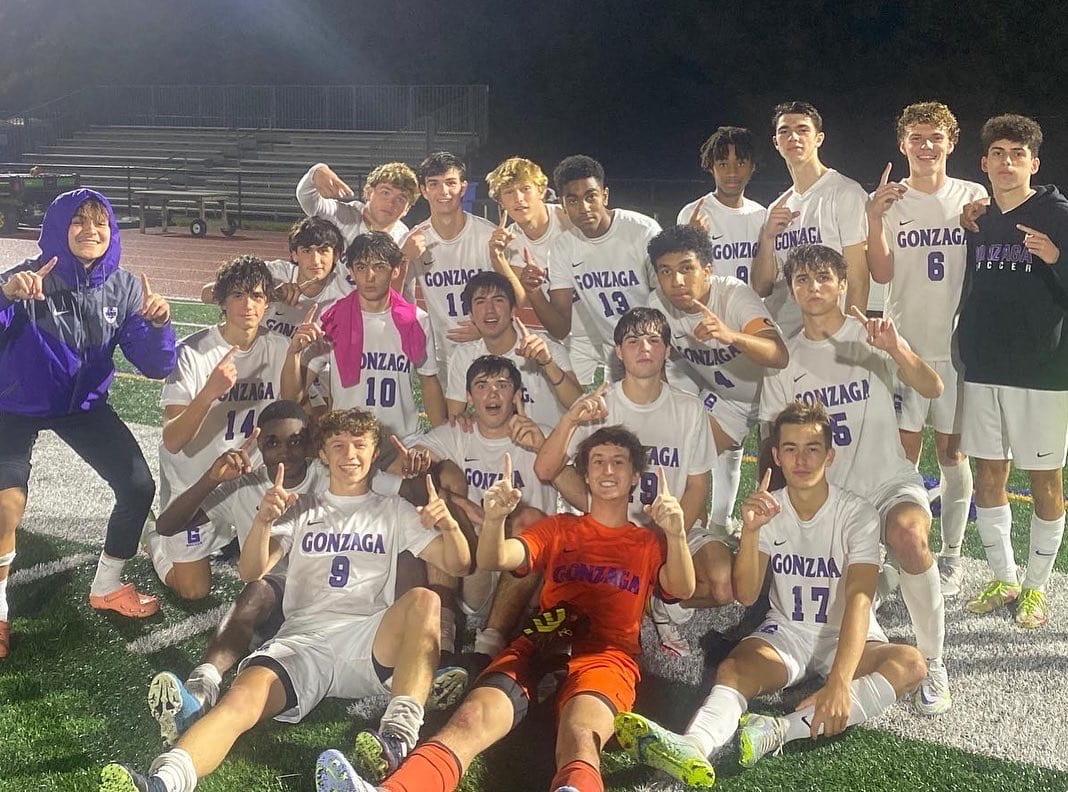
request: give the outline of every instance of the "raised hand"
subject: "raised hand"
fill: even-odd
[[[515,412],[509,421],[510,438],[516,445],[526,450],[536,453],[545,441],[545,437],[539,426],[530,418],[526,415],[523,397],[523,391],[519,390],[515,394],[513,404]]]
[[[212,371],[204,387],[213,400],[220,398],[228,393],[236,383],[238,377],[236,365],[234,361],[235,356],[240,349],[236,346],[232,346]]]
[[[959,221],[961,226],[969,231],[975,232],[979,232],[978,220],[988,209],[990,202],[990,197],[985,197],[966,204],[962,209]]]
[[[408,448],[396,435],[390,435],[390,441],[397,450],[399,457],[403,461],[402,474],[405,478],[412,478],[427,473],[432,462],[430,453],[427,449],[419,447]]]
[[[866,317],[855,304],[850,311],[850,317],[862,323],[865,327],[867,334],[867,340],[869,344],[878,349],[891,353],[899,349],[903,342],[897,331],[893,320],[889,318],[872,318]]]
[[[312,182],[322,198],[341,200],[348,200],[356,196],[353,191],[329,166],[321,165],[313,172]]]
[[[610,385],[606,381],[593,391],[576,400],[568,410],[566,415],[574,422],[580,424],[593,422],[605,419],[608,415],[608,410],[604,395]]]
[[[4,296],[11,301],[32,299],[40,301],[45,299],[44,280],[57,264],[59,258],[53,257],[36,271],[22,271],[14,275],[3,284],[2,291]]]
[[[768,467],[758,488],[751,493],[743,503],[740,511],[742,519],[742,532],[750,532],[757,531],[773,519],[781,510],[781,506],[775,498],[769,492],[772,470]]]
[[[724,323],[708,306],[698,300],[693,302],[698,307],[703,316],[701,320],[693,329],[691,333],[695,339],[704,343],[715,341],[727,346],[732,345],[739,335]]]
[[[304,289],[316,283],[317,279],[312,278],[299,283],[291,282],[286,282],[278,284],[274,287],[270,296],[272,301],[285,303],[286,305],[293,306],[297,305],[304,296]]]
[[[482,504],[485,519],[494,519],[503,520],[514,511],[521,499],[522,495],[521,491],[513,485],[513,470],[511,456],[506,453],[503,459],[503,467],[501,477],[484,493]]]
[[[657,476],[658,484],[658,493],[653,503],[645,506],[643,510],[668,536],[673,537],[685,536],[685,530],[683,510],[677,498],[671,494],[668,488],[666,475],[662,466],[658,466]]]
[[[267,490],[260,504],[256,517],[268,523],[272,523],[281,517],[296,501],[299,495],[287,491],[284,486],[284,480],[285,472],[283,463],[279,463],[277,469],[273,486]]]
[[[548,365],[551,361],[551,356],[546,341],[541,337],[531,332],[517,316],[515,323],[519,336],[519,342],[515,350],[518,355],[530,360],[540,367]]]
[[[493,232],[489,240],[489,250],[492,257],[504,257],[506,248],[515,238],[515,234],[507,230],[508,215],[506,210],[499,206],[500,216],[498,225]]]
[[[229,450],[220,455],[215,461],[209,471],[209,476],[211,480],[217,483],[233,480],[244,474],[251,472],[252,466],[249,455],[256,446],[256,442],[261,430],[257,426],[251,435],[236,449]]]
[[[892,182],[888,180],[892,169],[892,163],[888,162],[882,174],[877,188],[867,202],[866,208],[868,216],[873,219],[883,217],[892,205],[903,197],[907,191],[907,187],[899,182]]]
[[[459,526],[451,514],[446,503],[440,496],[436,489],[431,474],[426,474],[426,482],[428,501],[425,506],[417,507],[424,528],[436,528],[440,531],[459,530]]]
[[[318,303],[313,303],[306,314],[303,321],[296,329],[289,345],[290,354],[299,353],[324,337],[324,333],[317,320],[319,307]]]
[[[1024,243],[1027,250],[1047,264],[1055,264],[1059,259],[1060,251],[1047,234],[1017,223],[1017,229],[1025,232]]]
[[[463,432],[469,434],[473,432],[475,423],[470,414],[463,412],[449,417],[449,425],[459,429]]]
[[[406,238],[401,248],[402,253],[409,263],[419,260],[423,257],[428,248],[427,235],[429,221],[418,226],[411,231]]]
[[[700,198],[687,224],[706,236],[710,235],[712,230],[711,225],[707,218],[703,215],[702,211],[705,198]]]
[[[143,293],[140,314],[143,318],[157,327],[162,327],[170,321],[170,306],[164,297],[152,291],[146,275],[141,272],[140,277]]]
[[[446,331],[446,338],[455,343],[462,343],[477,340],[482,337],[480,332],[470,319],[461,319],[456,326]]]
[[[789,209],[786,205],[792,194],[792,190],[786,192],[769,212],[762,233],[765,239],[772,239],[791,225],[801,212]]]
[[[519,277],[521,283],[526,290],[535,290],[540,288],[548,279],[548,273],[535,263],[529,249],[524,248],[523,254],[524,262],[524,267],[520,270]]]

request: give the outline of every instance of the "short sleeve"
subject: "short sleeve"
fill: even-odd
[[[525,546],[526,556],[525,563],[514,571],[517,576],[524,576],[534,571],[539,572],[544,570],[549,549],[555,537],[564,527],[559,525],[560,521],[560,516],[550,516],[542,519],[525,529],[517,538]]]
[[[410,441],[426,448],[439,459],[448,459],[454,461],[462,457],[462,453],[458,453],[459,449],[456,434],[462,430],[445,424],[434,428],[425,434],[413,436]]]
[[[867,195],[859,185],[851,184],[847,188],[842,190],[838,195],[835,208],[839,234],[843,248],[866,241],[868,232],[867,219],[865,208]]]
[[[575,264],[580,263],[575,261],[575,251],[573,242],[568,237],[569,232],[565,232],[558,237],[550,247],[549,256],[551,263],[549,270],[549,290],[574,289],[574,283],[572,273]]]
[[[284,260],[277,259],[267,262],[267,268],[276,284],[289,282],[293,280],[296,272],[296,267],[292,262]]]
[[[845,532],[847,565],[856,564],[866,564],[881,565],[880,543],[880,522],[878,514],[873,505],[857,497],[848,520]]]
[[[273,524],[270,533],[271,537],[278,541],[283,551],[283,555],[288,555],[295,540],[306,525],[308,512],[314,505],[314,498],[309,494],[305,494],[298,497],[297,501],[289,511]]]
[[[766,373],[763,379],[760,398],[759,417],[761,421],[774,421],[791,400],[787,388],[787,378],[793,370],[791,366],[786,366],[788,368]]]
[[[467,399],[466,386],[466,374],[471,362],[466,343],[455,346],[448,360],[448,380],[445,391],[446,399],[463,402]]]
[[[176,366],[165,382],[161,391],[160,402],[161,407],[178,405],[182,406],[190,404],[200,390],[202,386],[197,375],[197,367],[194,359],[195,354],[188,345],[182,344],[179,348],[178,361]]]
[[[574,369],[570,356],[565,346],[544,333],[536,333],[545,341],[552,360],[564,373],[573,373]]]
[[[744,333],[753,334],[769,329],[776,329],[774,322],[763,301],[749,286],[740,281],[735,283],[731,283],[725,319],[728,325]]]
[[[687,476],[706,473],[710,471],[715,463],[716,458],[715,443],[711,433],[709,422],[706,418],[704,410],[698,402],[696,411],[695,432],[689,435],[690,454],[685,472]]]
[[[398,546],[398,552],[407,551],[418,557],[439,535],[437,530],[423,526],[416,508],[399,496],[393,497],[396,507],[396,528],[399,539]]]
[[[420,310],[418,314],[418,321],[426,339],[426,356],[422,363],[416,367],[416,371],[419,375],[426,376],[430,376],[439,374],[437,354],[435,337],[431,326],[431,322],[428,314]]]

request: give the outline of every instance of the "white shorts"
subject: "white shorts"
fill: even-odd
[[[569,335],[563,342],[570,358],[573,370],[580,384],[587,387],[593,384],[597,369],[605,364],[599,344],[595,345],[588,336]]]
[[[184,530],[170,537],[161,537],[162,545],[169,560],[174,563],[189,563],[206,559],[232,541],[236,535],[233,526],[221,525],[209,522],[196,528]]]
[[[747,637],[760,639],[772,647],[785,665],[787,672],[787,681],[783,687],[790,687],[812,676],[826,677],[833,665],[838,646],[839,631],[831,629],[816,631],[803,628],[773,609],[759,628]],[[872,642],[887,643],[888,639],[872,612],[866,641]]]
[[[1036,390],[965,382],[964,389],[961,451],[969,456],[992,460],[1013,460],[1015,467],[1022,470],[1055,470],[1064,466],[1068,449],[1068,392]]]
[[[758,412],[758,403],[750,404],[728,399],[707,388],[702,388],[698,395],[708,414],[715,419],[719,426],[735,443],[740,445],[748,435],[751,428],[757,422]]]
[[[960,434],[962,422],[963,379],[951,360],[930,362],[931,367],[939,374],[944,386],[943,394],[936,399],[927,399],[910,387],[901,382],[897,383],[894,399],[897,411],[899,429],[911,432],[919,432],[928,424],[937,432],[948,435]]]
[[[239,672],[250,664],[280,667],[288,678],[295,698],[295,706],[277,715],[276,720],[292,723],[301,722],[325,697],[333,697],[354,699],[389,693],[389,689],[376,673],[372,652],[375,636],[386,613],[384,609],[374,615],[354,618],[319,630],[290,630],[289,623],[284,623],[278,634],[241,662]],[[255,658],[266,658],[271,662],[263,663]]]
[[[875,506],[880,516],[880,523],[881,541],[886,542],[886,523],[890,510],[900,503],[912,503],[920,507],[932,519],[929,496],[921,476],[917,471],[910,475],[904,475],[889,481],[867,496],[867,500]]]

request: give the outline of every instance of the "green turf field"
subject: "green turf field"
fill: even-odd
[[[138,653],[138,645],[225,604],[238,588],[237,581],[218,575],[210,598],[191,606],[165,594],[146,559],[139,557],[127,567],[138,585],[163,597],[162,615],[141,623],[98,614],[85,601],[93,569],[90,558],[73,568],[8,588],[18,642],[12,657],[0,665],[0,790],[92,790],[101,765],[118,758],[144,768],[160,750],[158,730],[145,705],[148,680],[159,670],[170,669],[184,676],[195,664],[210,634],[204,631],[156,652]],[[856,729],[822,744],[792,744],[781,757],[766,759],[752,770],[742,771],[731,756],[719,768],[718,789],[760,792],[779,790],[879,791],[902,790],[977,790],[1030,792],[1068,790],[1068,772],[1043,768],[1068,767],[1066,756],[1038,756],[1022,750],[1031,763],[1013,763],[1014,723],[995,721],[974,727],[1008,746],[999,759],[975,748],[966,736],[953,746],[924,735],[923,725],[909,738],[882,728]],[[201,782],[204,790],[309,790],[314,759],[326,747],[346,748],[368,719],[346,714],[347,702],[330,700],[299,725],[266,724],[240,740],[218,772]],[[509,738],[475,762],[460,789],[498,792],[546,789],[552,773],[552,717],[545,709],[535,713]],[[673,727],[682,728],[704,694],[699,686],[671,674],[669,667],[655,662],[646,668],[637,708]],[[19,539],[18,571],[81,554],[96,554],[100,546],[62,538],[53,530],[35,530],[49,518],[38,511],[29,515]],[[159,426],[158,385],[131,375],[118,379],[111,395],[114,406],[131,423]],[[633,765],[614,748],[604,759],[607,788],[615,792],[679,789],[664,777]],[[84,489],[63,506],[67,513],[103,516],[111,505],[98,489]],[[182,336],[217,317],[214,307],[175,303],[175,316]],[[1015,544],[1019,558],[1026,558],[1030,504],[1021,498],[1013,503]],[[1049,703],[1048,730],[1060,731],[1068,710]],[[969,528],[964,554],[981,559],[983,551],[973,528]],[[1028,643],[1029,636],[1008,631],[1009,638],[983,634],[976,641]],[[753,463],[745,463],[742,495],[753,487]],[[1065,657],[1045,659],[1063,680]],[[1063,547],[1055,569],[1068,574],[1068,552]],[[929,449],[922,466],[924,473],[938,475]],[[423,734],[430,734],[443,717],[431,715]],[[360,709],[376,723],[378,709],[365,703]],[[40,503],[45,493],[31,490],[31,504]],[[937,547],[938,523],[934,522],[932,545]],[[1026,480],[1016,475],[1013,484],[1024,488]]]

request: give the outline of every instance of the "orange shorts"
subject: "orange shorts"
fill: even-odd
[[[590,651],[577,651],[566,661],[566,677],[556,691],[555,709],[558,714],[569,700],[580,694],[593,694],[604,700],[614,713],[632,711],[636,695],[636,686],[640,678],[640,671],[634,658],[619,649],[608,647]],[[523,636],[513,641],[486,667],[474,685],[496,687],[508,694],[516,708],[516,723],[522,718],[529,702],[536,701],[537,686],[540,679],[533,676],[532,666],[544,659],[536,655],[534,644]]]

